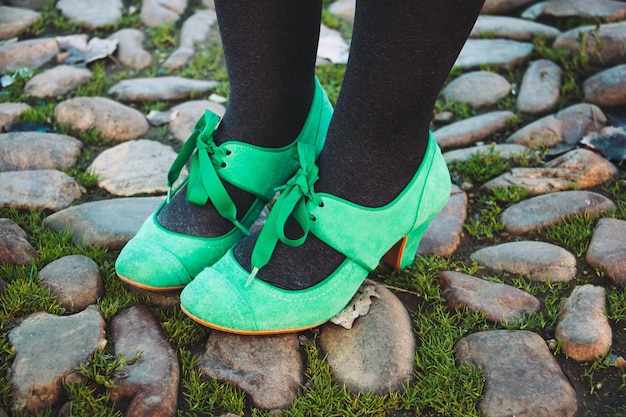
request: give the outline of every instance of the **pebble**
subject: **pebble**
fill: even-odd
[[[356,6],[356,0],[338,0],[329,5],[328,10],[333,14],[341,18],[347,22],[351,25],[355,24],[354,23],[354,17]]]
[[[168,128],[169,133],[173,135],[179,142],[183,143],[190,137],[193,132],[195,124],[207,109],[220,116],[223,116],[225,109],[223,105],[206,100],[196,100],[192,101],[188,101],[175,106],[170,109],[171,113],[176,114],[176,117],[169,123]]]
[[[562,136],[564,142],[570,144],[574,144],[590,133],[599,131],[607,125],[608,121],[603,111],[598,106],[587,103],[580,103],[566,108],[560,111],[556,114],[556,118],[561,121],[563,125]]]
[[[528,147],[517,144],[493,144],[488,145],[481,145],[444,152],[443,156],[447,164],[459,161],[460,162],[466,161],[477,155],[488,154],[492,152],[499,155],[504,159],[509,159],[520,156],[533,157],[533,152]]]
[[[80,0],[58,0],[55,7],[60,10],[62,14],[72,22],[82,26],[88,29],[97,29],[109,25],[114,25],[122,16],[122,12],[123,4],[121,0],[91,0],[87,2]]]
[[[0,73],[5,74],[23,68],[36,69],[53,60],[60,51],[57,43],[54,39],[48,38],[43,38],[39,39],[33,39],[21,41],[4,45],[0,45]]]
[[[110,35],[108,39],[113,39],[118,41],[118,46],[116,54],[121,63],[133,69],[140,70],[150,66],[152,63],[152,55],[142,47],[145,36],[143,32],[137,29],[127,28],[118,31]]]
[[[82,196],[83,191],[79,185],[73,178],[58,170],[29,170],[27,171],[16,171],[0,172],[0,208],[9,206],[21,209],[30,209],[28,208],[56,211],[63,209]]]
[[[552,47],[556,49],[568,49],[574,54],[579,54],[583,43],[585,44],[584,54],[589,58],[589,63],[606,67],[625,63],[625,58],[623,46],[626,41],[626,22],[604,24],[599,26],[593,25],[578,27],[565,32],[558,36]],[[585,39],[585,42],[580,41],[581,38]]]
[[[511,85],[502,75],[487,71],[474,71],[462,75],[449,83],[442,91],[445,100],[455,102],[467,104],[471,107],[476,108],[493,106],[501,99],[507,96],[511,91]]]
[[[142,0],[142,3],[140,15],[140,21],[145,25],[149,27],[154,27],[174,23],[179,20],[180,17],[184,12],[187,6],[187,0]]]
[[[442,290],[441,294],[446,300],[448,307],[454,310],[466,309],[471,312],[482,312],[490,322],[503,324],[517,320],[529,314],[539,311],[541,304],[537,298],[520,289],[504,284],[488,281],[463,273],[451,271],[444,271],[440,273],[438,282]]]
[[[467,146],[473,144],[486,138],[495,132],[503,129],[507,126],[507,122],[515,117],[514,113],[510,111],[495,111],[468,118],[437,129],[433,132],[439,146],[443,148]]]
[[[60,134],[29,131],[30,132],[13,132],[0,134],[0,171],[24,171],[28,170],[69,169],[76,164],[83,148],[82,142],[70,136]]]
[[[0,218],[0,264],[17,265],[28,265],[38,258],[37,251],[28,240],[28,234],[17,224],[10,219]]]
[[[421,255],[428,255],[447,256],[453,254],[456,250],[460,242],[463,229],[463,225],[466,219],[468,201],[467,194],[456,185],[453,184],[450,197],[446,205],[427,228],[419,244],[417,253]]]
[[[562,70],[558,65],[547,59],[541,59],[530,63],[524,75],[518,97],[516,103],[517,110],[523,113],[536,115],[548,113],[556,108],[560,94],[562,79]]]
[[[598,73],[586,80],[583,85],[584,96],[586,101],[598,106],[611,107],[620,106],[626,104],[626,64],[619,65]]]
[[[522,275],[536,282],[568,282],[574,279],[577,271],[576,264],[576,258],[568,251],[556,245],[538,241],[515,241],[486,247],[476,251],[471,255],[471,259],[495,272],[502,272],[512,275]]]
[[[292,334],[260,336],[247,336],[213,331],[209,336],[200,364],[200,368],[206,377],[229,382],[245,391],[250,397],[253,404],[258,407],[270,410],[277,410],[288,408],[297,395],[303,380],[304,365],[299,350],[299,342],[297,334]]]
[[[489,65],[506,70],[510,70],[514,67],[526,61],[529,57],[534,48],[532,43],[515,41],[506,39],[468,39],[454,65],[464,70],[474,69],[482,65]]]
[[[503,16],[480,15],[470,34],[470,38],[480,38],[484,37],[495,38],[501,38],[519,41],[532,42],[535,37],[541,37],[549,41],[553,41],[561,32],[556,28],[546,25],[519,18]]]
[[[535,2],[535,0],[485,0],[481,13],[484,14],[506,14],[522,7],[530,4]]]
[[[414,365],[415,345],[411,319],[403,304],[393,293],[383,286],[367,280],[364,285],[373,285],[377,297],[373,297],[368,314],[357,318],[350,330],[329,322],[320,328],[319,343],[328,364],[335,378],[350,391],[356,393],[363,391],[385,394],[399,390],[412,379]],[[377,339],[377,343],[370,342]]]
[[[562,303],[558,321],[555,332],[557,339],[561,341],[564,353],[574,360],[580,362],[592,361],[596,358],[607,354],[612,347],[612,332],[610,324],[605,314],[606,302],[606,295],[603,287],[588,284],[575,287],[569,297]]]
[[[178,69],[183,67],[187,62],[193,58],[195,51],[197,45],[202,45],[208,39],[211,28],[217,21],[217,16],[214,10],[205,9],[197,12],[186,20],[183,24],[181,31],[179,46],[168,58],[162,65],[163,68],[170,69]]]
[[[129,198],[117,198],[85,203],[70,207],[47,216],[44,221],[45,225],[58,232],[69,232],[74,242],[80,244],[100,245],[114,250],[122,248],[137,232],[145,220],[156,210],[163,200],[163,197],[131,197]]]
[[[544,16],[563,18],[572,17],[581,17],[600,20],[604,22],[612,22],[626,18],[626,6],[620,2],[609,0],[549,0],[543,11]]]
[[[187,99],[193,95],[206,93],[215,87],[218,83],[215,81],[208,81],[191,79],[175,76],[163,76],[165,77],[147,78],[139,78],[123,80],[113,86],[109,89],[108,94],[115,96],[118,100],[134,102],[158,101],[181,100]]]
[[[456,358],[459,363],[469,364],[481,369],[485,378],[485,385],[482,398],[479,403],[479,410],[489,417],[531,416],[536,417],[573,417],[578,409],[576,393],[542,338],[537,333],[521,330],[494,330],[474,333],[460,339],[456,344]]]
[[[589,191],[574,190],[557,192],[533,197],[510,206],[501,213],[501,220],[505,226],[505,231],[514,235],[518,235],[533,232],[540,228],[544,228],[565,220],[570,216],[587,212],[594,217],[615,209],[615,203],[603,195]]]
[[[34,23],[40,19],[41,14],[37,12],[23,8],[4,6],[0,5],[0,40],[4,40],[16,37]]]
[[[46,265],[39,271],[38,275],[42,285],[49,289],[52,295],[56,296],[58,302],[68,311],[72,313],[76,313],[85,310],[88,306],[96,303],[99,298],[105,296],[103,280],[96,262],[89,258],[83,255],[69,255],[58,259]]]
[[[552,192],[576,189],[581,190],[603,184],[617,174],[617,168],[609,161],[594,152],[584,149],[575,149],[547,163],[541,168],[514,168],[509,172],[503,174],[483,184],[481,188],[489,190],[505,187],[520,187],[526,190],[528,196],[535,196]]]
[[[54,109],[54,118],[61,125],[69,126],[72,131],[87,132],[97,128],[100,138],[121,142],[139,138],[148,132],[149,125],[144,115],[135,109],[105,97],[77,97],[60,102]]]
[[[528,148],[534,149],[551,148],[563,141],[563,122],[554,116],[550,115],[534,121],[521,128],[507,138],[506,142],[522,145]]]
[[[116,355],[122,355],[129,359],[140,353],[139,360],[124,368],[125,375],[115,380],[116,387],[111,391],[111,401],[119,402],[124,399],[130,401],[124,413],[125,417],[168,417],[176,415],[180,370],[176,353],[169,343],[161,325],[150,308],[142,305],[135,305],[124,310],[116,315],[111,322],[111,332]]]
[[[63,95],[74,90],[79,86],[86,83],[92,79],[92,73],[89,69],[75,67],[66,65],[60,65],[39,74],[29,80],[26,84],[24,88],[25,93],[36,98],[50,98]]]
[[[339,64],[346,64],[348,59],[350,46],[349,43],[344,40],[339,31],[327,27],[326,25],[322,24],[320,30],[320,34],[317,52],[316,65],[323,65],[328,63]]]
[[[9,340],[16,352],[11,369],[11,383],[12,411],[17,412],[25,412],[33,414],[55,405],[63,394],[63,379],[73,373],[80,364],[87,363],[97,349],[103,349],[107,342],[105,336],[105,323],[97,307],[92,305],[82,312],[68,316],[58,316],[43,312],[37,312],[27,317],[16,327],[9,331]]]
[[[0,103],[0,132],[2,132],[5,125],[12,123],[16,119],[22,115],[31,108],[28,104],[22,103],[10,103]]]
[[[172,148],[159,142],[145,139],[123,142],[100,153],[89,167],[90,170],[98,175],[98,186],[117,196],[133,196],[141,194],[162,194],[167,192],[167,176],[169,168],[175,160],[177,155]],[[183,167],[180,178],[185,178],[188,174],[187,168]]]
[[[598,221],[595,229],[586,254],[586,260],[590,265],[604,269],[608,277],[613,281],[615,285],[622,287],[626,286],[626,241],[623,236],[626,236],[626,221],[617,219],[607,218],[603,218]]]

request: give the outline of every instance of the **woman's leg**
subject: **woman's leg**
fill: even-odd
[[[315,191],[329,193],[367,207],[379,207],[392,201],[406,186],[420,165],[428,140],[428,131],[435,101],[482,7],[483,0],[449,0],[440,2],[425,0],[358,0],[350,55],[342,88],[328,132],[326,145],[318,161],[321,176],[315,187]],[[310,287],[323,280],[343,261],[345,257],[310,234],[305,243],[298,247],[289,247],[279,242],[269,263],[258,272],[257,278],[286,289],[300,289]],[[243,240],[235,248],[236,259],[250,272],[250,258],[255,242],[255,236]],[[288,227],[296,237],[301,234],[294,221]]]
[[[272,148],[281,147],[292,143],[299,133],[308,114],[314,91],[314,67],[318,42],[321,13],[321,0],[267,0],[261,1],[239,0],[216,0],[215,4],[230,85],[228,106],[215,134],[216,143],[234,140]],[[166,229],[188,235],[199,236],[220,236],[233,228],[233,223],[219,215],[209,200],[204,207],[186,202],[184,188],[158,213],[158,222]],[[246,213],[256,197],[225,182],[225,187],[235,203],[240,216]]]

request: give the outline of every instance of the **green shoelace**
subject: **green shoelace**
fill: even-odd
[[[186,198],[188,202],[201,206],[205,206],[209,199],[220,215],[229,220],[246,235],[251,234],[237,219],[237,208],[225,188],[218,174],[217,170],[226,166],[224,159],[227,155],[230,155],[230,151],[217,145],[214,140],[214,132],[220,120],[219,116],[206,109],[203,117],[198,120],[190,137],[184,144],[168,173],[168,192],[167,199],[169,203],[172,187],[186,163],[191,157],[190,172],[187,187]]]
[[[319,169],[315,162],[315,145],[298,142],[297,147],[300,164],[300,168],[292,178],[283,186],[275,188],[282,193],[272,208],[253,250],[251,258],[252,271],[245,285],[246,288],[251,284],[259,270],[268,263],[279,240],[286,245],[293,247],[302,245],[307,238],[313,218],[308,212],[306,206],[307,202],[311,201],[319,206],[323,205],[322,200],[314,191],[314,184],[319,178]],[[299,238],[293,239],[288,238],[285,233],[286,224],[291,215],[296,220],[302,229],[303,233]]]

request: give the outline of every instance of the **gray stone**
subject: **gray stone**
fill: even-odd
[[[501,220],[505,225],[505,231],[515,235],[524,234],[565,220],[570,216],[587,212],[593,217],[617,208],[611,200],[600,194],[588,191],[577,191],[562,191],[534,197],[515,204],[504,210],[501,216]]]
[[[484,394],[477,408],[488,417],[573,417],[577,410],[577,398],[576,393],[542,338],[535,333],[528,331],[495,330],[470,334],[456,343],[456,358],[459,363],[472,365],[481,369],[485,379]]]
[[[56,211],[66,208],[75,200],[81,197],[83,192],[78,183],[71,177],[62,172],[55,170],[31,170],[27,171],[18,171],[0,172],[0,208],[7,207],[14,207],[20,209],[26,209],[30,208]]]
[[[17,7],[26,8],[34,10],[38,10],[42,8],[44,4],[48,1],[46,0],[5,0],[5,3]]]
[[[447,256],[453,254],[460,242],[463,231],[463,227],[467,214],[467,207],[468,201],[466,193],[457,186],[453,184],[449,201],[443,209],[435,218],[426,230],[419,244],[417,253],[421,255],[428,255]]]
[[[575,17],[593,19],[599,19],[605,22],[611,22],[626,19],[626,4],[620,1],[604,0],[549,0],[543,11],[543,15],[560,18]]]
[[[513,143],[525,146],[531,149],[542,149],[546,147],[553,147],[562,142],[563,130],[563,122],[554,116],[550,115],[534,121],[518,130],[507,139],[507,143]]]
[[[67,93],[74,90],[79,86],[89,81],[92,77],[92,72],[84,68],[78,68],[66,65],[60,65],[35,76],[27,82],[24,88],[24,92],[29,95],[38,98],[53,98]]]
[[[140,353],[140,358],[134,363],[126,367],[124,376],[115,380],[116,386],[112,391],[111,400],[119,402],[122,398],[131,401],[124,413],[124,417],[170,417],[176,415],[180,372],[176,353],[169,343],[161,325],[153,313],[148,307],[141,305],[135,305],[121,312],[112,319],[111,326],[112,337],[115,348],[115,353],[130,358]]]
[[[595,153],[585,149],[575,149],[551,161],[539,168],[516,168],[493,179],[484,184],[482,188],[491,190],[504,187],[520,187],[526,190],[529,197],[559,191],[590,188],[602,184],[617,174],[617,168],[607,160]]]
[[[220,116],[224,114],[225,109],[223,105],[205,100],[196,100],[194,101],[187,101],[171,108],[171,112],[175,113],[176,117],[169,123],[168,128],[169,132],[177,139],[181,142],[183,142],[187,140],[193,132],[194,126],[207,109]]]
[[[12,265],[28,265],[38,258],[37,251],[28,240],[28,234],[10,219],[0,218],[0,263]]]
[[[541,1],[531,5],[526,8],[520,15],[521,18],[531,20],[537,20],[542,14],[547,4],[547,1]]]
[[[216,378],[223,382],[229,382],[248,393],[252,402],[256,407],[272,410],[288,408],[296,397],[300,386],[303,382],[303,364],[299,349],[299,342],[296,334],[289,334],[262,336],[247,336],[213,331],[208,338],[205,350],[201,360],[200,368],[207,378]]]
[[[0,172],[9,171],[41,170],[46,169],[65,169],[73,167],[79,158],[83,146],[82,142],[70,136],[52,133],[30,132],[11,132],[0,135]]]
[[[140,194],[155,194],[167,192],[167,176],[169,168],[176,158],[177,154],[168,146],[152,140],[141,139],[122,143],[104,151],[97,156],[89,168],[99,176],[98,186],[105,189],[114,195],[121,196],[132,196]],[[181,172],[181,178],[185,178],[188,174],[187,168],[183,168]]]
[[[536,115],[548,113],[556,108],[560,94],[562,79],[562,70],[558,65],[547,59],[541,59],[531,63],[525,73],[522,82],[516,105],[519,112]]]
[[[149,27],[154,27],[173,23],[179,20],[180,17],[184,12],[187,6],[187,0],[142,0],[140,19],[142,23]]]
[[[142,45],[144,40],[144,33],[137,29],[127,28],[118,31],[110,35],[108,39],[114,39],[118,41],[118,46],[116,55],[121,63],[134,69],[139,70],[149,67],[152,63],[152,57],[150,53],[144,49]]]
[[[476,71],[461,75],[449,83],[442,91],[444,97],[446,101],[450,101],[467,104],[472,107],[487,107],[495,105],[498,100],[507,96],[511,90],[511,85],[505,78],[498,74],[487,71]]]
[[[172,69],[178,69],[183,67],[194,55],[196,45],[200,45],[206,41],[210,33],[211,27],[217,20],[216,11],[206,9],[197,12],[186,20],[182,27],[180,37],[180,42],[178,47],[163,64],[163,68]]]
[[[28,104],[22,103],[7,103],[0,103],[0,132],[4,131],[3,130],[3,126],[12,122],[23,114],[31,108]]]
[[[86,132],[96,128],[101,138],[120,142],[139,138],[149,130],[149,125],[143,114],[130,107],[104,97],[77,97],[62,102],[57,105],[54,112],[54,117],[59,124],[68,126],[72,129],[81,132]]]
[[[151,215],[163,201],[163,197],[137,197],[135,198],[126,198],[110,199],[76,205],[48,216],[44,221],[45,225],[59,232],[69,231],[75,243],[80,244],[102,245],[110,249],[121,249],[137,232],[147,217]]]
[[[324,324],[320,330],[319,340],[320,346],[335,378],[349,390],[353,392],[365,391],[383,394],[399,390],[412,378],[414,362],[415,343],[410,316],[398,298],[386,288],[371,281],[366,281],[365,285],[374,285],[377,298],[373,298],[368,314],[357,319],[350,330],[331,323]]]
[[[339,31],[330,28],[323,24],[320,26],[320,33],[317,52],[316,65],[324,65],[329,63],[338,64],[346,64],[349,56],[350,44],[344,39]]]
[[[584,52],[589,58],[589,63],[606,67],[624,63],[626,62],[626,54],[624,54],[624,45],[626,42],[626,22],[613,23],[603,24],[598,26],[594,25],[583,26],[570,30],[559,35],[553,44],[553,49],[569,49],[572,53],[577,54],[581,52],[582,45],[586,46]]]
[[[87,2],[80,0],[58,0],[55,7],[60,10],[64,16],[72,22],[89,29],[95,29],[114,24],[122,17],[122,10],[123,4],[121,0],[91,0]]]
[[[520,8],[530,4],[537,0],[486,0],[483,6],[481,13],[484,14],[506,14]]]
[[[564,353],[574,360],[580,362],[588,362],[608,353],[612,344],[612,329],[605,314],[606,304],[605,288],[588,284],[575,287],[569,297],[563,302],[555,332],[557,339],[561,341]]]
[[[626,104],[626,64],[619,65],[598,73],[587,79],[583,84],[584,97],[587,102],[604,107],[616,107]]]
[[[586,260],[591,266],[601,268],[605,270],[608,277],[618,286],[624,287],[626,284],[626,221],[617,219],[607,218],[603,218],[598,221],[586,254]]]
[[[523,275],[534,281],[541,282],[567,282],[573,280],[576,274],[576,258],[566,250],[558,246],[549,243],[536,241],[515,241],[487,247],[478,250],[471,255],[471,259],[484,266],[496,272],[503,272],[514,275]]]
[[[329,12],[341,18],[347,22],[352,25],[354,22],[354,17],[356,5],[356,0],[337,0],[332,3],[328,8]]]
[[[438,282],[442,289],[441,295],[445,298],[448,306],[454,310],[461,310],[466,308],[472,312],[483,312],[489,321],[497,323],[504,323],[517,320],[529,314],[539,311],[541,304],[538,299],[522,290],[505,284],[491,282],[462,273],[451,271],[444,271],[440,273]]]
[[[5,6],[0,6],[0,40],[10,39],[11,38],[16,37],[34,23],[41,18],[40,13],[28,9]]]
[[[478,18],[470,34],[470,38],[478,38],[482,37],[512,39],[510,40],[532,42],[535,37],[541,37],[549,41],[553,40],[560,34],[559,30],[553,27],[523,19],[513,17],[482,15]]]
[[[501,158],[508,159],[516,157],[525,156],[529,158],[533,157],[534,154],[532,150],[525,146],[517,144],[491,144],[487,145],[481,145],[444,152],[443,156],[447,164],[450,164],[457,161],[466,161],[477,155],[488,154],[492,152],[498,154]]]
[[[37,69],[55,58],[60,51],[57,43],[54,39],[46,38],[40,39],[31,39],[8,44],[0,46],[0,73],[8,73],[22,68]]]
[[[560,111],[556,114],[556,118],[562,122],[562,137],[564,142],[568,144],[574,144],[590,133],[600,131],[608,122],[606,117],[601,109],[596,105],[585,103],[580,103],[566,108]]]
[[[81,311],[91,305],[96,303],[99,298],[104,296],[104,284],[98,266],[94,260],[82,255],[67,255],[48,264],[40,270],[38,276],[43,286],[47,287],[65,309],[73,313]]]
[[[509,111],[494,111],[456,122],[438,129],[433,133],[437,142],[442,148],[466,146],[485,139],[494,133],[505,128],[508,121],[514,118],[515,114]]]
[[[191,79],[175,76],[166,76],[162,77],[128,79],[121,81],[109,89],[108,93],[115,96],[122,101],[138,102],[153,101],[181,100],[186,99],[195,94],[202,94],[207,92],[214,88],[218,83],[215,81],[208,81]]]
[[[11,369],[12,411],[19,412],[35,413],[51,407],[58,401],[63,392],[62,384],[63,378],[74,372],[79,365],[88,362],[95,350],[105,348],[106,342],[104,327],[105,323],[97,307],[92,305],[81,313],[61,317],[42,312],[35,313],[25,318],[21,324],[9,332],[9,340],[15,349],[16,353]]]
[[[490,65],[502,69],[509,70],[517,65],[526,61],[534,48],[532,43],[515,41],[504,39],[468,39],[463,48],[454,65],[463,69],[473,69],[483,65]]]

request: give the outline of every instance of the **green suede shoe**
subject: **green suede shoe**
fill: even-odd
[[[369,273],[376,268],[384,254],[391,250],[399,259],[391,259],[400,268],[410,265],[414,260],[419,242],[428,225],[445,205],[449,197],[451,185],[447,166],[434,139],[431,134],[423,163],[409,184],[395,200],[380,208],[363,207],[329,194],[317,194],[312,190],[318,173],[311,146],[298,145],[302,165],[299,171],[286,185],[283,192],[273,207],[252,253],[252,274],[239,265],[231,250],[212,266],[204,270],[181,293],[182,310],[193,319],[207,326],[224,331],[243,334],[266,334],[292,332],[315,327],[329,320],[346,306]],[[268,262],[278,240],[290,246],[301,246],[309,232],[346,256],[344,262],[329,276],[319,284],[303,290],[284,290],[255,278],[256,273]],[[289,239],[284,234],[285,222],[290,215],[298,221],[304,233],[299,239]]]
[[[316,158],[322,150],[333,109],[324,91],[316,78],[316,87],[310,111],[300,134],[292,144],[281,148],[265,148],[231,140],[217,146],[213,140],[213,135],[220,118],[208,110],[196,125],[193,133],[183,146],[168,175],[168,184],[171,190],[186,162],[191,158],[190,173],[187,179],[187,201],[204,206],[210,198],[219,214],[233,222],[234,228],[224,235],[216,237],[196,237],[170,231],[157,224],[157,214],[168,202],[171,195],[144,223],[136,235],[125,245],[116,261],[116,273],[120,279],[134,286],[150,290],[173,290],[183,288],[201,271],[218,260],[243,237],[249,234],[248,230],[257,218],[266,203],[274,197],[276,187],[285,183],[300,167],[297,151],[297,144],[302,143],[314,148]],[[238,222],[236,207],[225,188],[223,182],[231,184],[256,196],[256,200],[242,219]]]

